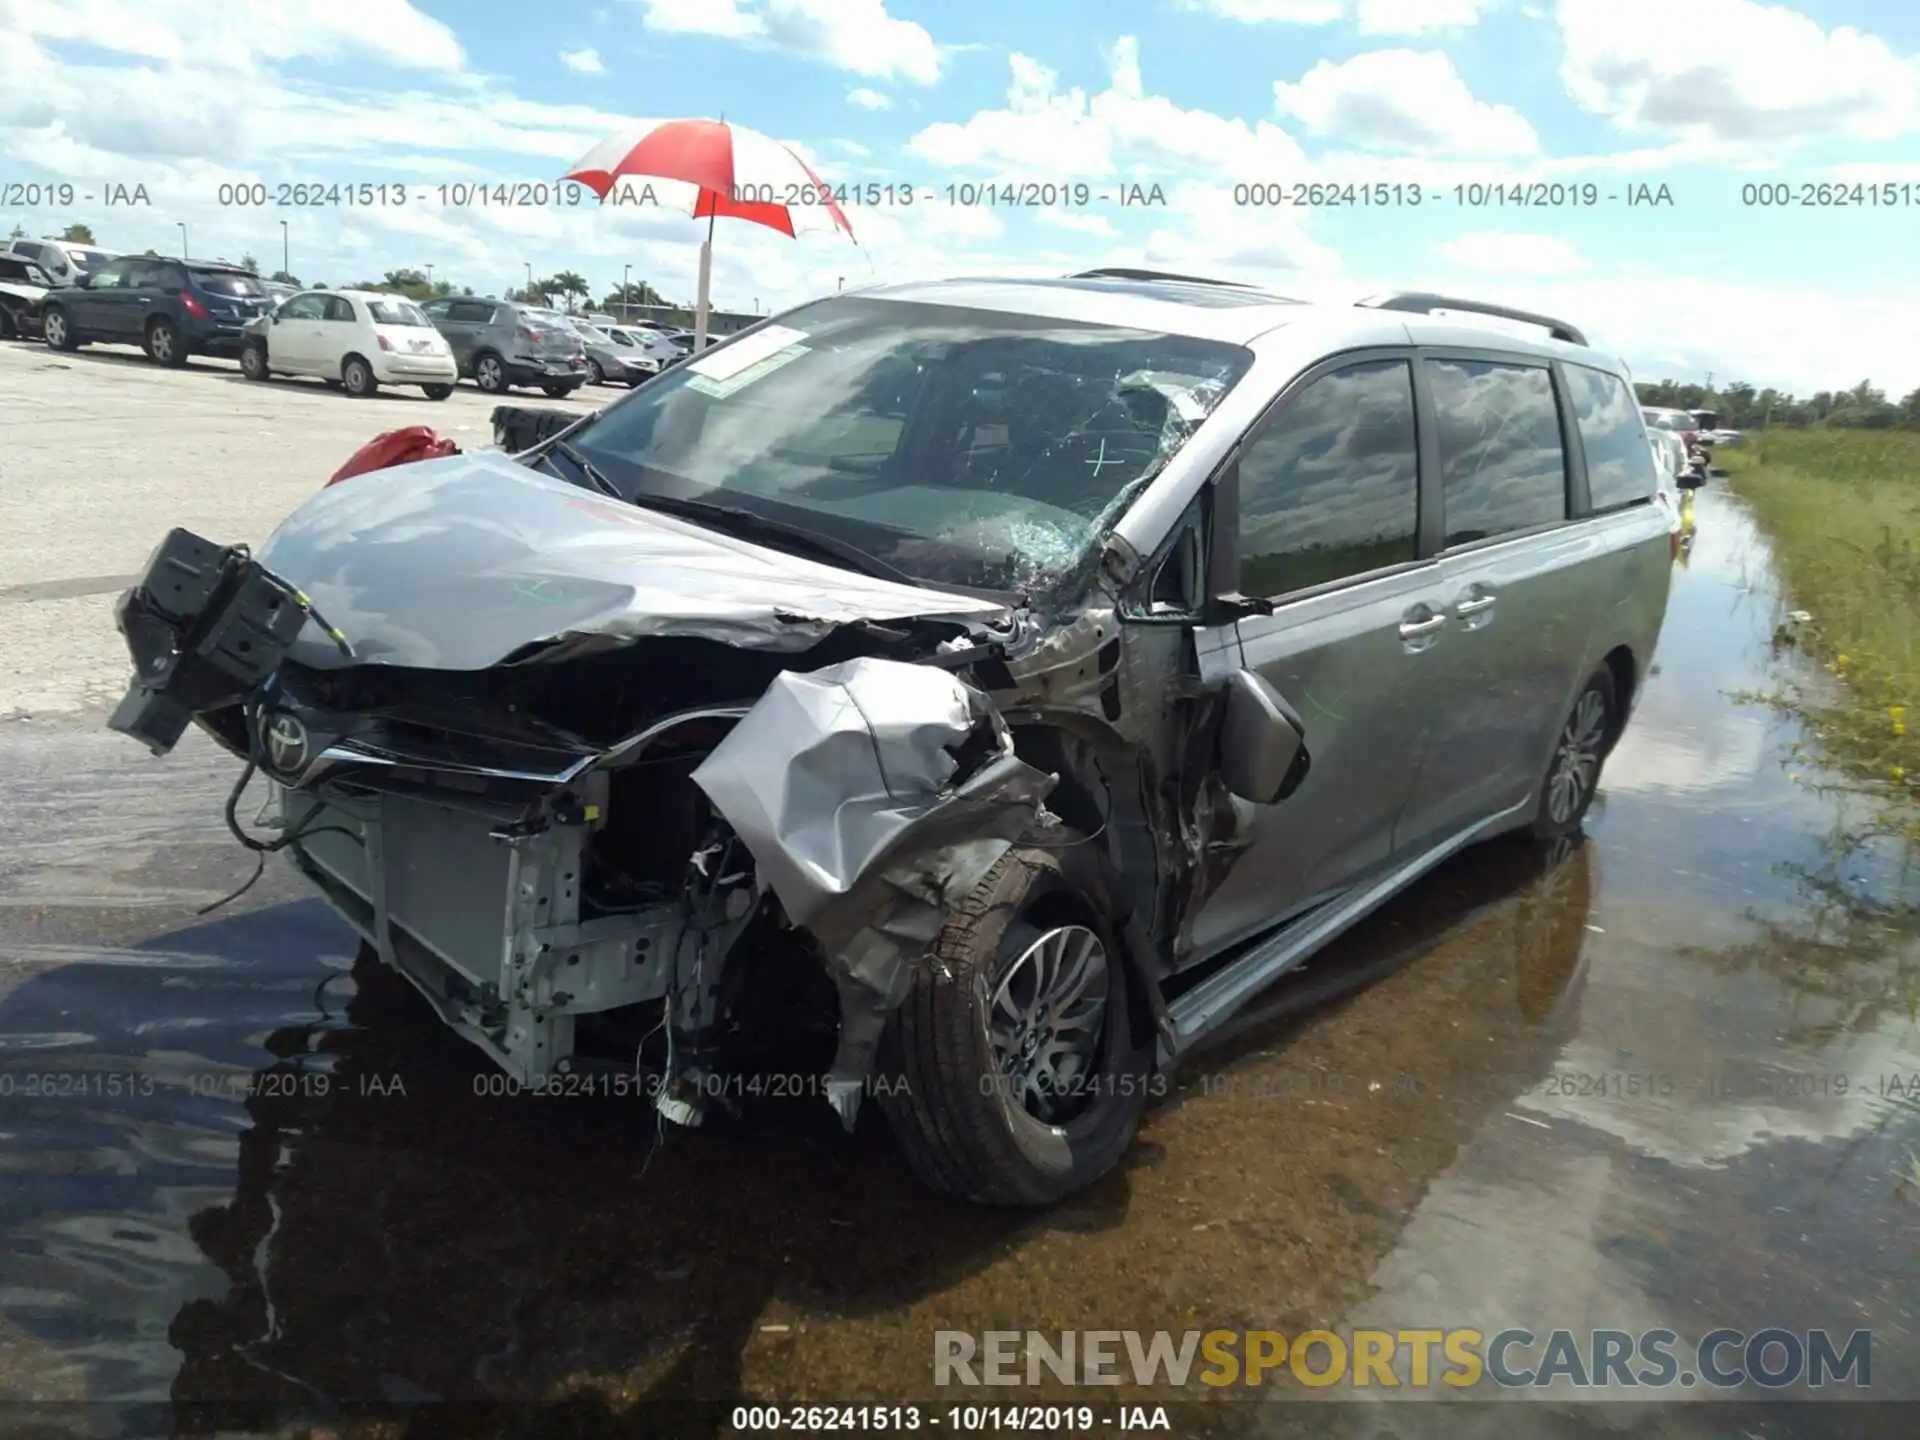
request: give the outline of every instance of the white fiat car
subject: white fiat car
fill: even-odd
[[[250,324],[240,358],[242,369],[249,379],[264,381],[276,374],[307,375],[340,385],[353,397],[369,397],[382,385],[419,385],[430,400],[444,400],[453,392],[458,370],[452,349],[418,306],[406,297],[373,291],[301,291]]]

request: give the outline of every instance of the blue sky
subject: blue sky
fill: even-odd
[[[1920,5],[1823,0],[1262,0],[615,0],[534,10],[505,0],[285,0],[271,7],[189,0],[0,0],[0,228],[41,234],[80,218],[111,248],[177,250],[183,223],[193,252],[278,262],[283,218],[294,272],[338,285],[405,265],[496,293],[534,270],[574,269],[604,290],[629,267],[673,298],[691,297],[700,225],[668,210],[440,205],[440,182],[551,180],[603,136],[662,118],[720,113],[795,145],[829,182],[913,184],[918,202],[849,208],[859,246],[821,234],[796,240],[722,221],[715,265],[716,303],[767,310],[872,280],[1130,263],[1258,281],[1303,297],[1342,300],[1393,287],[1475,294],[1561,313],[1625,355],[1641,377],[1740,378],[1809,390],[1871,379],[1900,394],[1920,376]],[[1164,205],[1020,208],[943,204],[947,185],[982,181],[1160,187]],[[222,187],[251,182],[404,183],[405,206],[276,208],[221,205]],[[1860,183],[1894,187],[1892,208],[1743,204],[1743,186]],[[1236,205],[1236,184],[1372,185],[1389,203],[1362,208]],[[1592,204],[1463,203],[1463,193],[1551,184]],[[138,181],[152,203],[123,208],[77,198]],[[1671,203],[1628,206],[1627,194],[1664,187]]]

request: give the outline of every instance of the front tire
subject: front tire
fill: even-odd
[[[1126,963],[1101,905],[1070,882],[1053,848],[1016,847],[996,863],[970,895],[952,911],[888,1029],[888,1083],[880,1087],[880,1103],[913,1170],[930,1188],[977,1204],[1047,1206],[1082,1189],[1114,1166],[1134,1138],[1153,1080],[1153,1042],[1135,1036]]]
[[[178,330],[171,321],[164,318],[156,318],[148,324],[144,333],[144,351],[151,362],[171,368],[183,367],[188,357],[186,345]]]
[[[342,383],[348,395],[354,398],[367,398],[373,395],[378,387],[378,383],[367,361],[362,357],[355,355],[347,358],[342,367]]]
[[[474,380],[478,388],[486,393],[496,395],[506,393],[509,388],[503,363],[498,356],[488,353],[483,353],[475,359]]]
[[[46,311],[43,320],[42,336],[45,344],[53,351],[70,352],[78,348],[78,340],[63,309],[55,308]]]
[[[1580,827],[1596,795],[1601,771],[1618,727],[1618,697],[1612,671],[1603,665],[1586,680],[1560,730],[1539,791],[1538,811],[1530,831],[1536,840],[1551,841],[1573,834]]]
[[[240,358],[240,367],[244,376],[250,380],[264,382],[271,379],[271,375],[266,348],[262,342],[250,342],[243,348]]]
[[[447,399],[453,394],[454,388],[451,384],[429,384],[422,387],[424,395],[431,401],[443,401]]]

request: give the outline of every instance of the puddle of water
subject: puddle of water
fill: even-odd
[[[486,1095],[487,1071],[392,979],[354,969],[347,932],[276,870],[236,911],[187,925],[178,917],[241,878],[202,824],[222,772],[190,756],[180,763],[194,806],[156,784],[144,758],[40,736],[35,787],[0,813],[0,837],[36,834],[33,814],[62,813],[67,829],[1,862],[0,1031],[0,1395],[200,1402],[574,1396],[581,1434],[636,1397],[929,1400],[934,1330],[1451,1325],[1706,1330],[1716,1325],[1873,1328],[1876,1393],[1920,1395],[1913,1315],[1920,1201],[1898,1178],[1920,1143],[1919,1107],[1886,1079],[1916,1076],[1914,888],[1890,851],[1847,841],[1859,821],[1790,779],[1781,757],[1792,726],[1724,695],[1764,685],[1772,611],[1764,549],[1734,502],[1708,493],[1652,678],[1584,842],[1546,859],[1515,844],[1485,846],[1432,876],[1291,979],[1262,1019],[1182,1076],[1118,1174],[1044,1216],[966,1210],[924,1195],[877,1135],[845,1141],[815,1108],[769,1108],[741,1132],[668,1137],[635,1102],[539,1102]]]

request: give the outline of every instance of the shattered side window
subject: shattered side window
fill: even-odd
[[[994,589],[1026,589],[1067,571],[1195,432],[1252,361],[1249,351],[1224,342],[1045,317],[838,296],[755,330],[683,364],[616,406],[580,438],[579,447],[630,493],[712,500],[833,533],[917,578]]]

